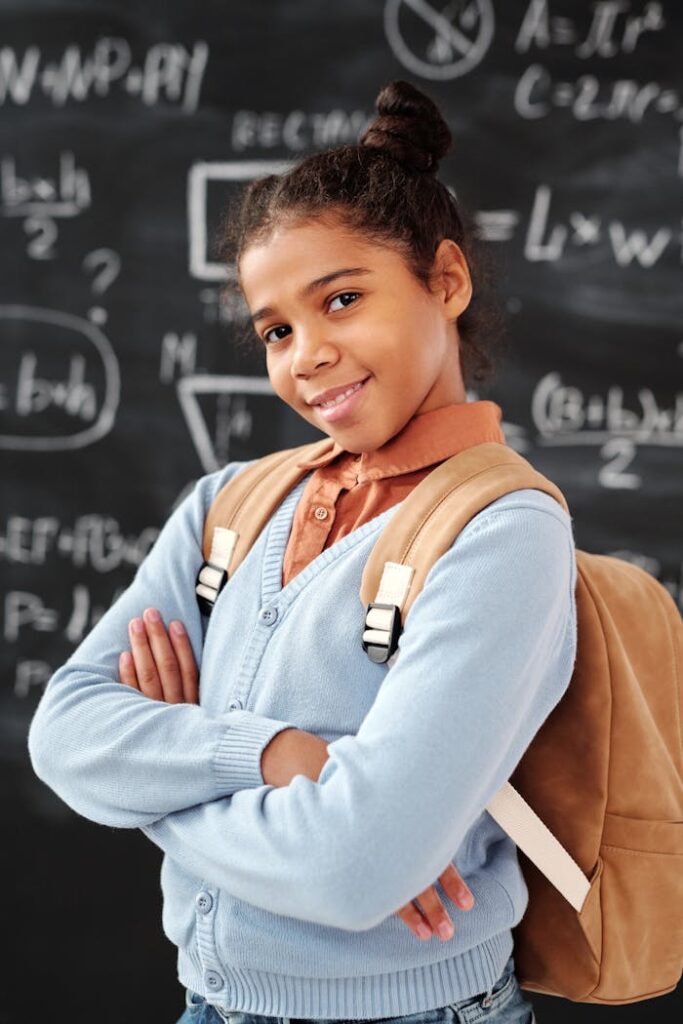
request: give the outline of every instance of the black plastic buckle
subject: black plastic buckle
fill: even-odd
[[[388,636],[388,647],[383,644],[370,643],[361,638],[362,647],[372,661],[376,663],[386,663],[397,649],[400,635],[402,630],[399,606],[394,604],[375,602],[370,602],[366,609],[366,619],[370,609],[377,608],[392,611],[391,627]]]
[[[228,572],[211,562],[205,561],[200,568],[195,581],[195,587],[200,584],[204,586],[209,586],[200,578],[203,570],[207,567],[220,572],[221,576],[219,584],[217,588],[210,587],[215,590],[215,597],[211,600],[202,595],[196,593],[196,598],[201,613],[207,616],[211,615],[215,602],[228,580]]]

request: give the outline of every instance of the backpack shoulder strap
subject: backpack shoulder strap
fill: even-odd
[[[382,532],[371,553],[363,573],[360,596],[367,611],[362,644],[372,661],[392,663],[397,655],[398,639],[408,612],[433,564],[447,550],[470,519],[494,500],[512,491],[531,488],[550,494],[569,513],[568,505],[560,489],[511,448],[498,442],[488,442],[466,449],[440,464],[408,495]],[[485,808],[503,830],[534,863],[577,912],[581,910],[590,888],[589,881],[576,862],[509,781],[492,798]]]
[[[258,459],[239,472],[221,488],[208,510],[204,525],[202,545],[204,560],[197,577],[195,589],[200,609],[205,614],[210,615],[215,601],[227,580],[246,556],[271,516],[287,495],[309,471],[297,465],[298,461],[316,459],[329,451],[334,443],[332,438],[327,437],[317,442],[275,452]]]
[[[398,615],[370,616],[373,621],[386,620],[385,632],[391,633],[390,617],[394,619],[394,630],[402,625],[432,566],[449,547],[470,519],[496,499],[512,491],[528,488],[541,490],[551,495],[568,513],[568,504],[559,488],[531,466],[529,462],[508,446],[499,442],[486,442],[466,449],[441,463],[406,497],[375,543],[363,572],[359,597],[363,605],[390,604],[399,609],[401,622],[397,624]],[[385,651],[367,652],[373,660],[386,661],[394,651],[387,649],[387,642],[378,637],[377,641],[385,646]]]

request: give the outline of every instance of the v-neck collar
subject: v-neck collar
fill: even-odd
[[[294,488],[275,511],[265,531],[261,589],[262,604],[279,599],[283,605],[289,604],[303,587],[320,571],[356,545],[390,518],[402,503],[398,502],[336,541],[317,555],[283,587],[282,576],[285,551],[291,531],[295,509],[311,474],[309,472]]]

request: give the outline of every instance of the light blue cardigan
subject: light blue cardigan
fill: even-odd
[[[394,505],[324,550],[282,589],[280,571],[294,512],[308,476],[288,495],[220,595],[206,629],[194,596],[205,513],[218,489],[249,462],[234,462],[202,478],[170,517],[131,584],[49,681],[31,724],[27,745],[35,773],[78,813],[105,826],[140,828],[162,851],[163,931],[178,948],[178,980],[224,1009],[287,1017],[368,1018],[408,1015],[468,998],[493,986],[513,950],[512,927],[522,919],[529,898],[514,844],[483,808],[515,768],[534,735],[568,687],[576,655],[575,552],[571,519],[551,497],[531,488],[499,498],[475,517],[431,570],[407,620],[393,667],[372,663],[360,645],[365,613],[359,597],[360,576],[372,546],[398,507]],[[118,682],[117,655],[128,647],[127,623],[149,605],[185,622],[200,669],[200,705],[157,702]],[[417,939],[395,912],[435,881],[452,860],[475,895],[475,907],[464,913],[438,889],[456,930],[451,941]],[[259,757],[272,736],[289,724],[319,735],[329,742],[329,756],[317,784],[302,774],[281,789],[263,783]]]

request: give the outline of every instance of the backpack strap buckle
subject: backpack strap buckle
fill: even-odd
[[[400,608],[394,604],[379,602],[370,602],[366,609],[365,629],[362,636],[362,647],[372,661],[378,663],[386,663],[397,648],[399,636],[402,630]]]
[[[365,627],[362,637],[362,647],[372,662],[387,663],[397,650],[402,627],[401,611],[406,599],[414,573],[414,568],[409,565],[386,561],[375,601],[368,603],[366,610]]]
[[[219,595],[229,578],[229,567],[238,537],[237,531],[226,528],[215,526],[209,559],[203,562],[196,578],[195,591],[200,612],[209,617]]]

